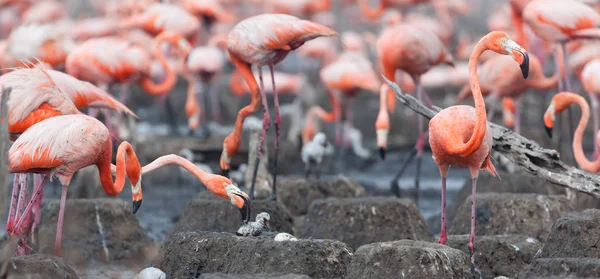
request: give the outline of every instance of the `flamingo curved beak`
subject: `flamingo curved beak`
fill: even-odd
[[[239,209],[240,211],[243,223],[245,223],[249,222],[251,214],[251,202],[245,195],[237,193],[233,194],[243,199],[245,201],[244,202],[243,206]]]
[[[551,139],[552,137],[552,132],[553,128],[551,127],[549,127],[545,126],[545,129],[547,134]]]
[[[385,160],[386,149],[382,147],[379,148],[379,153],[382,160]]]
[[[526,53],[522,53],[524,57],[524,62],[519,65],[523,75],[524,79],[527,79],[529,71],[529,57],[528,53],[524,52]]]
[[[142,201],[141,199],[137,201],[133,201],[133,214],[137,214],[136,213],[139,209],[141,207]]]

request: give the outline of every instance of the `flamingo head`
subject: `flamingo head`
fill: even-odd
[[[126,174],[131,184],[132,193],[133,213],[135,214],[141,206],[142,202],[142,197],[141,174],[141,166],[138,160],[136,155],[132,151],[127,154]]]
[[[250,199],[246,193],[242,191],[228,179],[225,179],[222,184],[225,189],[226,193],[232,204],[236,206],[240,211],[243,223],[247,223],[250,219],[251,211],[251,204]]]
[[[491,40],[488,40],[488,48],[498,53],[506,55],[510,55],[519,64],[524,78],[527,78],[529,73],[529,58],[528,54],[525,49],[509,38],[505,32],[497,31],[492,31],[486,37],[491,38]]]
[[[544,115],[544,123],[548,136],[552,139],[552,131],[557,114],[559,114],[567,108],[571,103],[571,97],[576,94],[571,93],[567,92],[560,92],[553,97],[551,102]]]

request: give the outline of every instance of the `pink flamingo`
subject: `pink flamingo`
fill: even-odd
[[[165,31],[155,38],[153,42],[153,53],[166,73],[166,77],[161,83],[156,83],[152,80],[150,71],[151,61],[151,55],[146,49],[128,41],[117,37],[107,37],[91,39],[83,43],[71,52],[67,58],[66,65],[67,73],[79,79],[91,82],[103,88],[108,88],[109,84],[119,83],[123,84],[120,101],[125,104],[129,81],[137,81],[147,93],[157,96],[164,96],[175,86],[177,79],[176,71],[169,64],[160,47],[162,42],[167,42],[184,52],[182,57],[186,57],[191,48],[189,44],[182,36],[175,32]],[[167,110],[173,111],[167,97],[166,102]]]
[[[528,56],[525,50],[509,38],[505,32],[493,31],[482,38],[476,46],[469,58],[470,83],[475,101],[475,108],[468,106],[452,106],[442,110],[429,121],[429,141],[435,163],[439,166],[442,183],[442,208],[441,221],[442,229],[439,242],[444,245],[447,239],[446,226],[445,202],[446,194],[446,179],[449,167],[469,168],[472,179],[472,193],[471,228],[469,246],[471,253],[472,270],[476,270],[474,262],[476,191],[477,179],[480,169],[485,169],[497,177],[496,171],[490,160],[491,150],[493,143],[493,139],[486,120],[486,113],[485,104],[479,86],[479,79],[477,73],[477,60],[484,51],[489,50],[505,55],[511,55],[519,64],[524,77],[528,77]]]
[[[549,0],[533,0],[526,5],[523,11],[523,19],[531,28],[536,35],[547,42],[558,43],[563,53],[563,65],[566,65],[567,55],[565,45],[569,40],[585,38],[600,38],[600,29],[596,27],[600,25],[600,14],[590,6],[577,1]],[[566,68],[565,76],[560,78],[559,90],[571,90],[568,68]],[[559,61],[555,51],[555,68],[559,70]]]
[[[236,154],[240,146],[243,121],[247,115],[254,112],[258,109],[261,98],[263,103],[264,113],[262,135],[259,142],[257,161],[262,155],[264,142],[267,130],[270,125],[267,101],[262,80],[262,66],[267,65],[270,70],[274,90],[273,66],[285,58],[289,52],[299,47],[305,42],[321,36],[333,36],[338,33],[329,28],[306,20],[302,20],[292,16],[280,14],[264,14],[248,18],[238,23],[228,35],[227,45],[228,52],[232,62],[245,78],[252,95],[251,104],[241,109],[236,120],[234,131],[225,138],[223,150],[220,161],[220,166],[223,171],[229,170],[230,159]],[[276,173],[279,132],[281,121],[279,110],[278,92],[274,89],[275,119],[275,166],[272,197],[274,200],[276,191]],[[258,68],[261,90],[258,86],[251,70],[252,63]],[[254,198],[254,186],[257,168],[255,169],[251,187],[250,197]]]
[[[66,37],[66,35],[59,26],[52,24],[31,24],[27,25],[22,25],[13,30],[7,40],[7,54],[13,60],[9,62],[12,67],[17,66],[22,66],[40,61],[44,62],[54,67],[64,64],[66,58],[73,45]]]
[[[187,11],[177,5],[157,3],[149,6],[140,14],[136,14],[122,21],[121,24],[123,28],[140,28],[152,34],[157,35],[166,31],[176,32],[187,38],[192,43],[201,38],[197,38],[201,25],[200,21]]]
[[[33,172],[47,175],[44,181],[36,186],[30,201],[11,231],[19,231],[26,220],[34,203],[50,176],[56,176],[62,185],[62,190],[55,245],[55,250],[60,256],[63,223],[68,186],[74,173],[81,168],[92,165],[96,165],[99,171],[102,185],[106,193],[112,196],[116,196],[122,191],[125,181],[125,175],[130,180],[132,189],[133,213],[137,212],[142,202],[141,175],[167,164],[178,164],[192,173],[202,181],[210,191],[222,198],[231,200],[232,204],[239,208],[244,221],[248,221],[250,210],[249,202],[246,194],[241,191],[227,179],[223,177],[204,173],[192,163],[180,157],[173,155],[162,156],[142,169],[136,155],[129,143],[125,141],[119,145],[116,158],[116,166],[111,164],[112,150],[112,140],[106,127],[95,118],[85,115],[66,115],[50,118],[34,125],[15,141],[9,152],[9,172],[14,173],[22,173]],[[116,173],[116,180],[112,178],[112,173]],[[17,212],[11,208],[11,212]]]
[[[193,48],[187,59],[186,66],[186,70],[189,74],[188,81],[190,87],[193,82],[196,96],[194,100],[197,98],[200,100],[199,111],[188,115],[188,124],[194,124],[197,120],[191,120],[192,117],[199,117],[199,121],[204,121],[205,117],[204,113],[206,108],[204,104],[205,98],[205,85],[209,87],[208,92],[213,121],[221,122],[221,112],[219,99],[216,91],[217,87],[214,83],[219,80],[225,61],[225,56],[222,50],[216,46],[204,46]],[[189,93],[187,102],[193,102]],[[188,125],[191,132],[196,128]]]
[[[394,80],[396,71],[400,69],[410,74],[415,82],[417,98],[421,101],[425,98],[429,100],[428,96],[423,89],[420,80],[421,76],[434,66],[443,63],[453,66],[454,62],[452,55],[448,52],[439,38],[434,34],[423,29],[407,24],[398,24],[384,29],[377,42],[377,51],[379,54],[379,60],[383,69],[383,75],[389,80]],[[423,118],[418,115],[418,124],[419,134],[416,145],[417,165],[417,174],[415,178],[415,186],[417,190],[417,200],[418,196],[420,169],[423,149],[426,137],[423,125]],[[390,89],[387,98],[388,105],[378,117],[382,117],[395,108],[395,97]],[[384,160],[387,146],[383,145],[379,145],[380,155]],[[386,136],[388,132],[380,129],[377,133],[378,137]],[[378,139],[377,142],[382,143],[387,143],[385,139]],[[408,165],[412,159],[412,155],[404,164]],[[382,120],[378,119],[376,123],[389,120],[389,118]],[[395,179],[391,185],[398,186]],[[400,174],[405,167],[401,167]]]

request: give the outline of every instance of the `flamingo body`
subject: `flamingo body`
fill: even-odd
[[[437,165],[450,166],[461,168],[467,168],[473,171],[483,169],[488,169],[494,175],[495,171],[489,159],[493,141],[489,126],[487,124],[485,135],[480,145],[475,152],[468,156],[464,157],[450,154],[447,147],[448,145],[467,142],[471,137],[474,131],[476,116],[476,111],[474,107],[460,105],[450,107],[443,110],[431,119],[429,123],[429,132],[430,144],[433,155],[433,158]]]
[[[305,42],[321,36],[330,36],[335,34],[334,31],[321,25],[305,20],[299,19],[293,16],[281,14],[264,14],[245,19],[238,23],[234,29],[229,33],[227,41],[227,48],[230,54],[234,54],[246,62],[252,64],[260,66],[270,64],[274,65],[278,63],[286,57],[289,51],[293,50],[301,46]]]
[[[587,5],[577,1],[551,0],[536,0],[531,2],[523,9],[523,18],[526,22],[538,36],[544,40],[552,42],[568,40],[575,36],[578,31],[597,27],[600,23],[600,14],[595,10]]]

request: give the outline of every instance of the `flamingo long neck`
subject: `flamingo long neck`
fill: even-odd
[[[113,183],[112,172],[115,168],[115,166],[111,164],[112,148],[112,140],[107,140],[103,148],[104,152],[100,156],[96,165],[98,166],[101,183],[105,193],[111,196],[115,196],[122,192],[125,183],[126,169],[128,164],[139,167],[139,162],[130,144],[125,141],[119,145],[116,158],[116,164],[115,179]],[[132,185],[133,188],[136,185]]]
[[[231,60],[244,78],[247,84],[251,94],[251,103],[240,110],[237,117],[234,130],[232,136],[239,142],[241,138],[243,123],[247,115],[248,115],[254,112],[259,108],[261,100],[260,90],[252,72],[250,65],[244,62],[234,55],[230,55]]]
[[[210,180],[217,177],[217,175],[207,173],[202,170],[191,162],[182,157],[173,154],[169,154],[158,158],[152,162],[143,167],[142,166],[141,175],[146,174],[159,168],[170,164],[174,164],[179,166],[183,168],[192,174],[196,177],[205,185],[209,185]]]
[[[572,146],[574,154],[575,159],[580,168],[588,172],[595,173],[600,171],[600,159],[596,159],[595,161],[589,161],[586,157],[583,150],[582,143],[583,135],[589,119],[590,113],[589,106],[583,97],[573,94],[568,97],[568,103],[576,103],[580,106],[582,113],[579,123],[575,131]]]
[[[463,157],[469,156],[475,152],[480,146],[485,136],[487,126],[486,115],[486,110],[484,100],[482,95],[477,72],[478,60],[480,56],[487,48],[486,43],[487,37],[483,37],[476,45],[471,55],[470,55],[468,67],[470,74],[470,84],[471,90],[474,100],[476,112],[476,119],[473,133],[466,143],[454,145],[452,150],[448,150],[449,153]]]
[[[166,78],[161,82],[155,84],[150,76],[146,76],[142,77],[141,83],[141,87],[147,92],[152,95],[162,95],[172,90],[175,85],[177,81],[177,76],[175,71],[170,65],[161,48],[161,44],[166,40],[160,36],[159,36],[155,39],[153,49],[154,49],[153,53],[166,73]]]
[[[371,20],[374,20],[378,18],[383,14],[385,8],[384,1],[386,0],[379,0],[377,5],[375,8],[371,8],[369,4],[369,0],[359,0],[360,9],[367,18]]]

